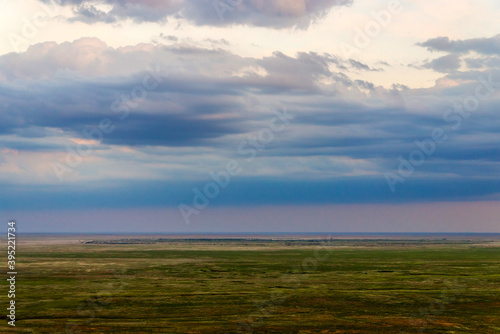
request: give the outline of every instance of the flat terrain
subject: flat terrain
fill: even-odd
[[[500,243],[496,240],[473,239],[467,240],[452,239],[412,240],[387,239],[383,240],[357,239],[274,240],[196,239],[185,240],[129,237],[107,239],[101,237],[82,240],[66,238],[62,241],[39,238],[28,239],[17,246],[17,318],[15,330],[8,328],[6,318],[0,328],[0,332],[42,333],[371,333],[500,333]],[[4,282],[1,293],[5,308],[7,286]]]

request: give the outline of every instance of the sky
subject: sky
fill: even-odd
[[[24,1],[0,0],[0,220],[17,219],[20,231],[60,233],[361,232],[500,232],[500,113],[500,2],[492,0],[373,0],[28,0]]]

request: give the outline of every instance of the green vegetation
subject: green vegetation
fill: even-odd
[[[499,243],[437,240],[379,240],[292,241],[240,240],[135,240],[131,242],[103,242],[64,244],[31,244],[19,246],[18,271],[16,301],[17,311],[16,332],[34,333],[239,333],[283,333],[500,333],[500,247]],[[0,331],[11,332],[5,319]]]

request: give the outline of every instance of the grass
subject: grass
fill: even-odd
[[[20,245],[17,262],[18,270],[16,301],[17,311],[16,331],[23,333],[324,333],[500,333],[500,245],[485,242],[410,240],[341,240],[330,243],[314,241],[218,240],[163,240],[148,243],[119,241],[111,243],[98,241],[86,244]],[[6,319],[0,330],[8,331]]]

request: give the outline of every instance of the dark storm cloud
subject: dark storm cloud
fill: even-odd
[[[335,180],[326,180],[306,181],[293,179],[245,178],[234,180],[229,187],[211,202],[210,206],[253,205],[284,205],[354,203],[397,203],[439,201],[463,201],[486,200],[493,197],[500,192],[500,181],[469,178],[456,178],[436,180],[415,177],[409,180],[394,193],[388,192],[384,179],[367,177],[343,178]],[[0,209],[7,210],[75,209],[157,207],[176,206],[181,202],[191,202],[193,194],[191,188],[203,186],[203,182],[168,182],[129,181],[120,183],[98,182],[70,187],[35,185],[25,185],[21,186],[2,184],[0,195]]]
[[[207,140],[230,134],[237,133],[244,131],[243,125],[233,120],[205,120],[198,117],[173,116],[169,115],[131,115],[129,119],[118,127],[108,136],[104,137],[104,143],[119,145],[133,146],[137,145],[162,146],[203,146],[208,144]]]
[[[300,124],[302,135],[285,142],[280,141],[263,155],[275,155],[283,157],[318,156],[342,156],[357,159],[381,159],[398,162],[398,155],[406,156],[418,148],[415,143],[428,139],[435,128],[443,129],[449,137],[446,141],[436,146],[436,151],[426,160],[431,161],[443,161],[453,164],[458,161],[467,160],[479,163],[487,161],[498,162],[500,157],[496,148],[498,139],[496,134],[500,131],[500,118],[496,111],[500,106],[498,100],[483,103],[477,112],[461,122],[459,129],[454,128],[457,124],[444,116],[459,99],[451,98],[449,104],[426,101],[425,95],[430,94],[434,89],[430,89],[420,97],[434,109],[423,113],[412,109],[416,107],[412,103],[413,98],[402,92],[402,98],[408,101],[408,106],[376,108],[357,103],[319,103],[301,104],[301,111],[290,110],[297,116],[294,122]],[[434,168],[435,173],[446,173],[447,168]],[[462,88],[461,92],[468,89]]]
[[[145,77],[151,78],[151,64],[158,63],[160,85],[150,92],[144,101],[140,101],[125,122],[120,121],[116,131],[105,137],[104,142],[119,145],[157,145],[161,146],[204,145],[203,141],[237,133],[245,133],[255,126],[245,120],[255,120],[257,115],[252,113],[245,101],[246,96],[252,94],[267,96],[277,95],[321,93],[322,89],[317,80],[325,77],[336,79],[341,85],[352,84],[345,74],[331,71],[331,67],[343,67],[343,60],[328,54],[300,53],[294,58],[278,52],[263,59],[242,58],[221,50],[210,50],[193,47],[139,45],[135,47],[113,49],[94,38],[84,38],[71,43],[44,43],[32,46],[25,53],[17,54],[13,53],[0,57],[0,73],[16,85],[5,82],[0,85],[0,100],[5,106],[1,119],[0,133],[6,134],[15,133],[20,136],[28,136],[27,129],[35,127],[60,129],[69,135],[80,137],[82,132],[96,127],[104,117],[116,121],[119,117],[112,109],[117,98],[124,94],[130,95],[135,86],[140,85]],[[261,68],[267,74],[263,76],[252,73],[251,68]],[[249,67],[243,75],[234,76],[231,72],[238,72]],[[200,65],[199,58],[204,58],[204,63]],[[260,120],[270,115],[260,115]]]
[[[194,101],[197,90],[193,93],[188,93],[177,86],[177,91],[168,92],[170,98],[182,99],[181,95],[185,96],[189,95],[193,96],[191,103],[186,103],[180,111],[172,112],[169,108],[150,111],[139,108],[130,111],[125,120],[119,118],[125,113],[112,111],[112,99],[98,99],[99,89],[93,83],[83,83],[83,84],[59,85],[50,89],[38,87],[38,94],[28,94],[27,99],[9,100],[9,105],[0,115],[4,127],[0,128],[0,132],[6,134],[16,133],[19,137],[46,137],[45,131],[34,131],[31,127],[52,128],[58,128],[73,136],[85,138],[83,134],[97,128],[103,119],[110,119],[116,129],[104,138],[104,143],[120,145],[153,145],[170,146],[197,145],[201,144],[200,140],[214,138],[241,131],[242,116],[233,116],[220,119],[206,119],[207,115],[225,112],[236,106],[224,102],[199,104]],[[120,85],[110,85],[106,89],[110,97],[116,96],[122,91],[128,92]],[[64,88],[64,97],[57,97]],[[129,91],[131,85],[125,85]]]
[[[131,19],[137,22],[161,22],[173,16],[182,17],[198,25],[207,25],[220,26],[238,24],[278,28],[282,28],[295,26],[302,28],[306,27],[312,22],[325,14],[334,7],[350,5],[353,0],[243,0],[239,1],[229,0],[204,1],[198,0],[63,0],[59,3],[65,6],[73,6],[74,15],[69,21],[80,21],[88,23],[101,22],[112,23],[126,19]],[[108,12],[97,8],[104,4],[112,7]],[[39,0],[43,2],[48,2],[48,0]]]

